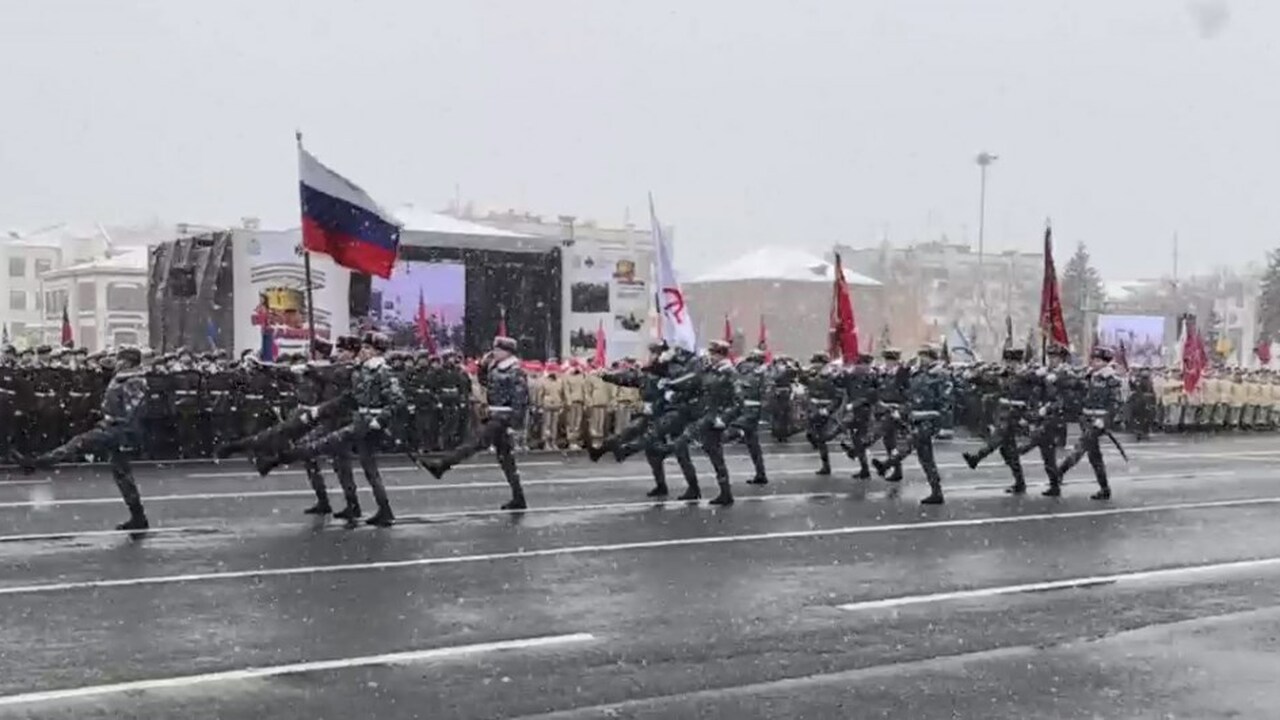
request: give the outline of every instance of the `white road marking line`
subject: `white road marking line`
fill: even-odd
[[[11,543],[41,541],[66,540],[97,537],[126,537],[136,535],[138,531],[116,530],[69,530],[69,531],[32,534],[0,535],[0,544]],[[144,534],[148,536],[189,533],[218,533],[227,531],[227,529],[213,526],[186,526],[166,527],[162,526],[148,529]]]
[[[0,696],[0,707],[63,701],[85,698],[179,688],[201,685],[374,666],[396,665],[457,658],[502,651],[535,649],[593,641],[595,637],[588,633],[574,633],[404,652],[242,669],[156,679],[145,680]]]
[[[216,472],[206,472],[186,473],[182,477],[192,479],[247,478],[259,478],[258,472],[251,470],[244,471]],[[415,465],[393,465],[389,466],[380,466],[380,471],[384,473],[417,472],[426,472],[421,468]],[[460,464],[451,470],[455,472],[466,470],[496,470],[500,467],[495,463]],[[520,467],[538,467],[563,466],[564,462],[552,461],[519,462]],[[282,469],[272,471],[271,476],[300,476],[305,475],[305,470],[299,469]]]
[[[1109,516],[1270,505],[1280,504],[1280,496],[1218,501],[1178,503],[1128,508],[1109,508],[1096,510],[889,524],[849,526],[823,529],[712,536],[632,542],[603,545],[576,545],[464,556],[426,557],[403,560],[199,573],[178,575],[74,581],[16,586],[0,586],[0,596],[126,587],[163,585],[196,582],[275,577],[467,564],[507,560],[612,553],[627,551],[765,541],[803,539],[950,528],[974,527]]]
[[[708,506],[708,498],[697,501],[683,501],[673,498],[550,506],[538,506],[524,510],[507,510],[482,508],[440,512],[399,515],[400,522],[427,522],[469,517],[506,516],[520,514],[545,514],[654,508]],[[810,492],[788,493],[778,492],[759,495],[737,495],[737,504],[824,499],[835,500],[865,498],[869,493],[831,490],[827,491],[816,490]],[[276,523],[268,525],[153,527],[145,535],[195,533],[201,534],[232,533],[240,534],[265,528],[295,530],[303,526],[298,523]],[[22,542],[73,539],[81,537],[108,536],[129,536],[137,534],[131,531],[105,530],[67,530],[62,532],[16,535],[0,535],[0,544]],[[1112,481],[1140,482],[1166,480],[1195,479],[1236,475],[1234,471],[1201,474],[1181,473],[1123,476],[1112,477]],[[1009,483],[997,483],[946,485],[947,493],[1007,488]],[[875,495],[883,495],[890,486],[876,488]],[[1028,500],[1039,501],[1039,494],[1032,493],[1027,496]],[[506,487],[506,483],[492,483],[484,486]]]
[[[904,596],[843,604],[837,607],[842,610],[855,611],[898,608],[905,606],[1018,594],[1116,584],[1129,581],[1170,579],[1178,576],[1217,572],[1226,572],[1280,566],[1280,557],[1176,567],[1058,580],[909,596]]]
[[[200,500],[248,500],[261,498],[312,497],[315,493],[309,489],[288,489],[284,490],[253,490],[199,493],[185,493],[144,496],[144,502],[149,503]],[[652,474],[635,475],[536,479],[521,481],[525,487],[549,486],[596,486],[652,480]],[[0,502],[0,509],[43,508],[90,505],[113,505],[121,502],[118,496],[29,500]],[[386,485],[387,493],[427,491],[449,491],[509,488],[505,481],[483,481],[481,482],[445,483],[438,482],[413,484]],[[1210,477],[1237,474],[1233,471],[1206,473],[1187,471],[1183,473],[1152,475],[1150,479],[1190,477]],[[806,468],[769,470],[771,477],[802,475],[813,475],[813,470]],[[979,489],[998,488],[1006,486],[998,483],[987,483],[973,487]],[[966,489],[966,485],[949,485],[944,480],[944,489]],[[830,477],[835,481],[847,481],[847,476],[837,473]],[[1129,476],[1117,474],[1112,477],[1135,479],[1142,476]],[[1003,466],[991,465],[992,470],[1002,470]],[[329,488],[329,492],[337,492],[336,488]]]

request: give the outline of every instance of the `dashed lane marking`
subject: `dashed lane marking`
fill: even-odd
[[[998,596],[1106,586],[1135,581],[1153,581],[1175,579],[1182,576],[1217,573],[1227,573],[1280,566],[1280,557],[1174,567],[1114,574],[1080,577],[1061,580],[1011,585],[870,600],[838,605],[839,609],[850,611],[893,609],[906,606],[985,598]]]
[[[259,667],[163,678],[0,696],[0,707],[39,704],[113,695],[119,695],[184,688],[194,686],[375,666],[386,666],[453,659],[503,651],[526,650],[585,643],[596,639],[590,633],[573,633],[385,654]]]

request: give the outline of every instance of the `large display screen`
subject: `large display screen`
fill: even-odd
[[[402,261],[397,263],[390,279],[372,278],[369,305],[369,319],[373,325],[390,334],[395,347],[441,350],[465,348],[466,266],[459,262]]]
[[[1118,352],[1123,347],[1127,363],[1131,366],[1158,366],[1164,364],[1163,358],[1166,322],[1164,316],[1128,315],[1099,315],[1098,320],[1098,334],[1100,342]]]

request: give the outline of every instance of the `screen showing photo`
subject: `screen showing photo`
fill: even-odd
[[[448,349],[464,348],[464,320],[466,288],[465,264],[449,262],[409,262],[398,263],[391,279],[373,278],[369,307],[369,323],[390,334],[395,347],[425,349],[441,352]]]

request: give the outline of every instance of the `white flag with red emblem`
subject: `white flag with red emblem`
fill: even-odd
[[[655,270],[656,290],[655,294],[660,320],[661,337],[670,347],[679,347],[694,352],[697,346],[696,335],[688,307],[673,265],[671,248],[656,215],[651,194],[649,200],[652,239],[656,256]]]

